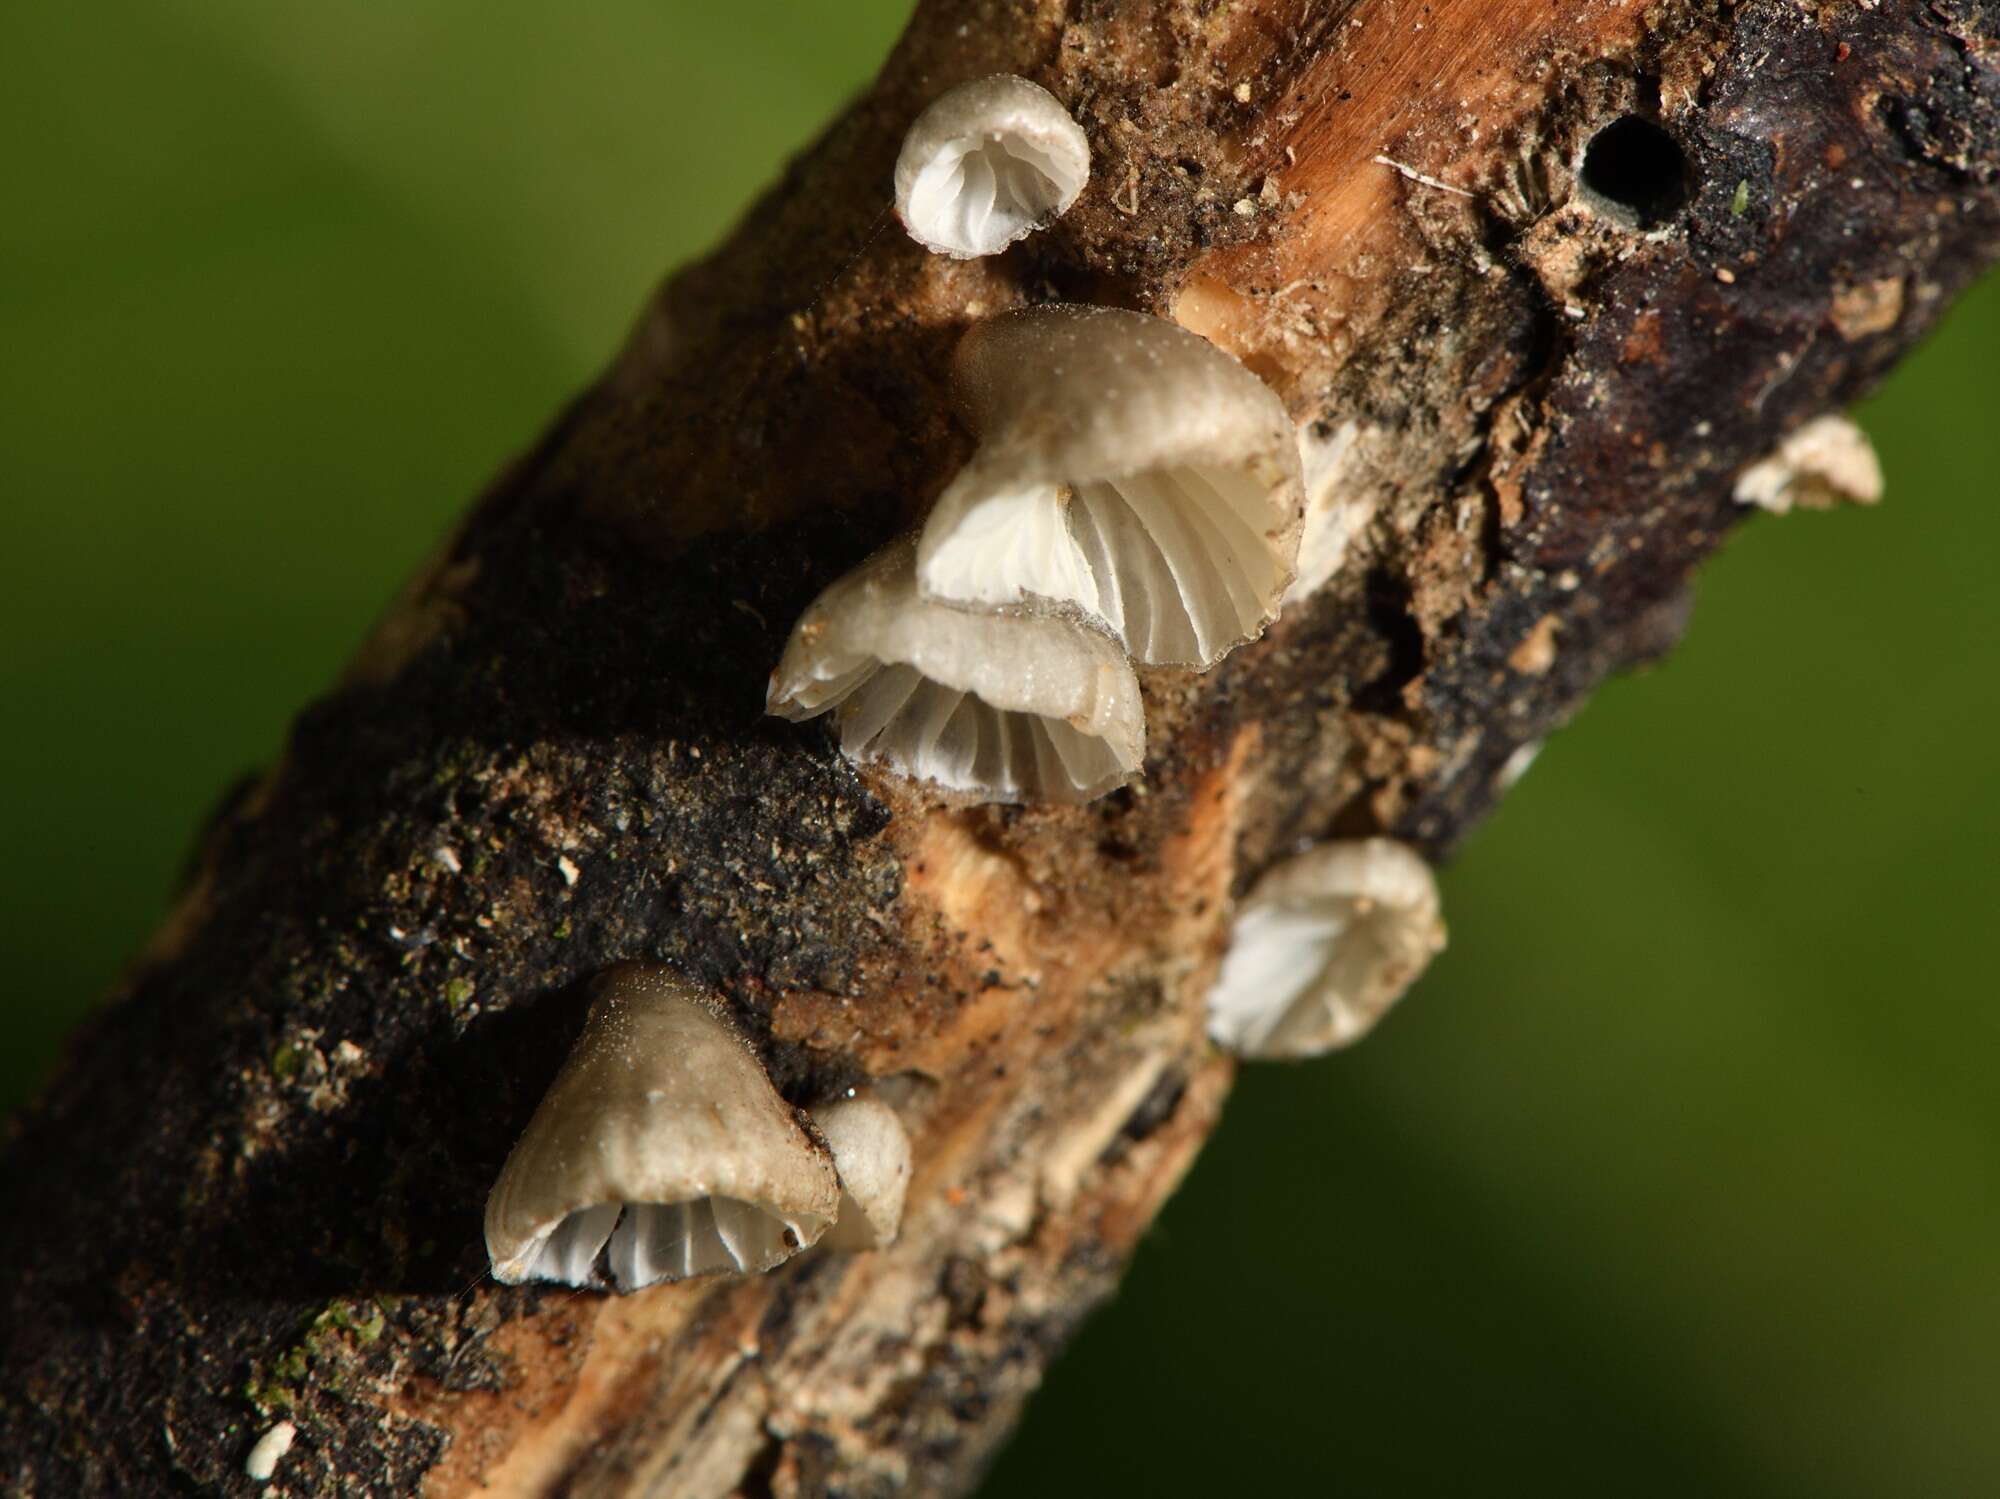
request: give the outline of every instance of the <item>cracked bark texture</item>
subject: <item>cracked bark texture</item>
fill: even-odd
[[[281,763],[217,811],[177,909],[7,1138],[0,1178],[10,1273],[0,1295],[0,1480],[23,1496],[250,1491],[243,1458],[276,1419],[298,1426],[270,1494],[861,1494],[965,1490],[1215,1125],[1233,1069],[1203,1043],[1201,1009],[1235,893],[1301,840],[1386,831],[1442,858],[1504,789],[1506,767],[1611,674],[1673,644],[1692,570],[1730,529],[1732,477],[1796,425],[1868,389],[2000,246],[2000,7],[1974,0],[1716,5],[1380,0],[926,3],[871,91],[802,155],[717,254],[667,283],[618,360],[444,542],[331,694],[300,715]],[[952,341],[980,315],[1058,297],[1171,315],[1244,358],[1284,398],[1354,532],[1342,566],[1212,674],[1146,673],[1152,753],[1143,782],[1087,808],[960,809],[838,759],[823,728],[763,718],[762,686],[796,612],[833,576],[918,516],[970,448],[941,391]],[[917,1150],[905,1235],[893,1250],[614,1298],[485,1280],[481,1199],[581,1021],[583,980],[630,957],[672,961],[728,996],[790,1099],[807,1105],[865,1076],[889,1079]],[[1093,181],[1061,224],[984,263],[927,257],[884,217],[900,130],[944,86],[994,70],[1024,73],[1070,104],[1092,141]],[[1605,127],[1631,117],[1646,152],[1577,169]]]

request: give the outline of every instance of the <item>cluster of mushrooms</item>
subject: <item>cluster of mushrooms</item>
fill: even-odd
[[[705,1274],[767,1271],[814,1243],[848,1250],[873,1249],[895,1238],[910,1172],[909,1140],[893,1109],[869,1093],[855,1093],[820,1105],[802,1118],[781,1096],[719,996],[661,965],[626,964],[602,974],[582,1034],[509,1157],[487,1202],[485,1234],[494,1277],[504,1283],[544,1280],[581,1286],[601,1283],[598,1259],[608,1251],[609,1282],[621,1291]]]
[[[1297,571],[1305,502],[1298,435],[1277,396],[1229,354],[1166,319],[1104,307],[1053,304],[1008,312],[972,327],[953,356],[953,393],[979,445],[915,534],[896,540],[826,589],[798,620],[768,688],[767,711],[795,721],[831,714],[842,752],[974,803],[1086,803],[1128,782],[1142,770],[1147,732],[1136,666],[1207,670],[1275,620]],[[894,1240],[911,1167],[909,1139],[890,1105],[864,1092],[800,1112],[781,1098],[721,997],[660,966],[626,965],[603,976],[581,1039],[512,1153],[489,1199],[485,1230],[495,1278],[636,1288],[666,1279],[768,1270],[809,1246],[873,1249]],[[1208,1032],[1218,1045],[1252,1058],[1307,1057],[1358,1039],[1416,977],[1444,942],[1433,875],[1419,855],[1388,839],[1322,843],[1278,864],[1238,904],[1230,945],[1208,999]],[[1019,77],[991,77],[946,92],[910,128],[894,174],[897,213],[913,238],[933,252],[964,259],[998,252],[1066,211],[1090,175],[1085,134],[1050,93]]]

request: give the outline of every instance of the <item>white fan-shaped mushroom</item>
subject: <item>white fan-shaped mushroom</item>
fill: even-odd
[[[824,591],[799,619],[767,692],[767,711],[797,721],[834,711],[843,751],[850,759],[883,762],[906,774],[994,802],[1087,802],[1131,778],[1144,760],[1144,717],[1137,682],[1115,641],[1072,618],[1015,610],[968,612],[925,600],[916,590],[912,543],[907,537],[878,553]]]
[[[1803,424],[1785,437],[1775,452],[1742,470],[1732,493],[1737,504],[1757,506],[1780,515],[1797,505],[1809,509],[1827,509],[1842,501],[1870,505],[1880,500],[1885,484],[1880,461],[1865,433],[1849,418],[1838,413],[1822,415]]]
[[[895,1111],[872,1095],[863,1094],[816,1107],[811,1115],[832,1153],[842,1188],[837,1221],[820,1241],[824,1248],[847,1251],[871,1250],[891,1244],[897,1235],[912,1167],[909,1139]]]
[[[973,458],[942,493],[921,534],[916,565],[925,595],[963,605],[989,607],[1034,599],[1057,600],[1103,620],[1139,662],[1207,667],[1274,618],[1295,567],[1301,516],[1300,458],[1294,430],[1277,398],[1241,364],[1205,340],[1165,319],[1109,308],[1049,305],[1003,315],[972,328],[955,355],[954,378],[967,418],[982,440]]]
[[[1351,544],[1374,516],[1373,494],[1356,483],[1363,432],[1358,422],[1349,419],[1323,432],[1318,424],[1309,424],[1299,429],[1305,510],[1295,576],[1287,589],[1284,601],[1288,607],[1320,589],[1340,570]]]
[[[1208,1034],[1221,1046],[1247,1058],[1303,1058],[1351,1043],[1363,1036],[1421,973],[1445,942],[1435,878],[1422,858],[1406,846],[1385,838],[1325,843],[1278,865],[1259,880],[1237,910],[1231,942],[1208,1000]]]
[[[836,1215],[840,1188],[828,1153],[808,1135],[774,1088],[749,1045],[705,990],[661,966],[630,964],[605,974],[579,1040],[506,1162],[486,1205],[485,1233],[495,1279],[511,1284],[532,1279],[592,1285],[607,1242],[610,1280],[623,1292],[663,1280],[721,1272],[768,1270],[817,1240]]]
[[[926,108],[907,133],[896,164],[894,182],[897,213],[911,236],[931,251],[962,260],[994,254],[1067,211],[1088,180],[1090,157],[1085,134],[1054,96],[1036,84],[1012,75],[994,75],[954,87]]]

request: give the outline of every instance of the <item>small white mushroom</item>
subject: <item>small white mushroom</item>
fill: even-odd
[[[767,711],[797,721],[834,711],[843,753],[994,802],[1086,802],[1129,780],[1143,763],[1145,726],[1137,680],[1115,641],[1072,618],[1021,611],[967,612],[925,600],[916,589],[912,543],[906,538],[884,549],[829,587],[800,618],[768,688]]]
[[[1545,740],[1534,740],[1517,746],[1501,765],[1495,777],[1495,788],[1503,794],[1511,790],[1527,773],[1539,756],[1545,744]]]
[[[1403,844],[1380,838],[1322,844],[1280,864],[1260,879],[1237,910],[1230,946],[1208,1000],[1208,1033],[1219,1045],[1244,1057],[1262,1059],[1307,1057],[1353,1042],[1365,1034],[1420,974],[1445,943],[1435,879],[1423,859]]]
[[[1054,96],[1036,84],[1012,75],[993,75],[951,88],[921,113],[906,135],[894,172],[897,214],[912,237],[931,251],[962,260],[994,254],[1067,211],[1089,178],[1090,156],[1085,134]]]
[[[1363,428],[1351,418],[1323,433],[1319,423],[1307,423],[1299,431],[1304,491],[1304,519],[1294,578],[1283,599],[1288,607],[1318,591],[1340,570],[1350,545],[1374,518],[1375,492],[1360,482]]]
[[[545,1279],[579,1286],[598,1283],[597,1263],[608,1242],[609,1278],[620,1291],[699,1274],[766,1271],[817,1240],[836,1215],[840,1191],[831,1160],[778,1095],[754,1052],[708,991],[663,967],[629,963],[606,973],[578,1042],[509,1157],[487,1202],[485,1231],[494,1277],[506,1283]]]
[[[843,1251],[871,1250],[891,1244],[897,1235],[911,1171],[911,1155],[908,1137],[895,1111],[872,1095],[864,1094],[816,1107],[811,1114],[832,1154],[843,1188],[836,1222],[820,1241],[824,1248]]]
[[[1103,620],[1139,662],[1207,667],[1273,619],[1295,568],[1301,520],[1300,456],[1296,434],[1279,400],[1237,360],[1174,322],[1124,310],[1064,305],[1019,310],[977,325],[960,341],[953,376],[966,417],[982,440],[973,458],[942,493],[921,534],[916,565],[926,595],[972,608],[1051,599]]]
[[[1757,506],[1781,515],[1797,505],[1809,509],[1827,509],[1841,501],[1872,505],[1882,497],[1884,480],[1880,462],[1864,432],[1847,416],[1830,413],[1807,422],[1788,435],[1775,452],[1745,469],[1739,476],[1732,495],[1738,504]]]

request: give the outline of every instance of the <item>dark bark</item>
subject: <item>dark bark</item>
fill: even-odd
[[[800,159],[718,254],[669,283],[620,361],[474,509],[333,693],[301,714],[281,764],[217,815],[176,913],[10,1134],[0,1165],[0,1477],[22,1495],[239,1491],[251,1441],[281,1415],[300,1431],[271,1492],[571,1494],[946,1491],[969,1485],[1048,1361],[1099,1297],[1216,1119],[1231,1068],[1203,1044],[1199,1012],[1235,893],[1297,839],[1386,830],[1443,856],[1494,800],[1508,757],[1567,717],[1605,676],[1672,645],[1692,570],[1734,522],[1731,478],[1796,424],[1864,392],[2000,247],[2000,8],[1972,2],[1736,6],[1149,0],[1144,5],[924,5],[877,86]],[[940,388],[951,341],[982,312],[1059,296],[1172,314],[1243,356],[1309,425],[1355,428],[1348,484],[1374,516],[1333,580],[1210,675],[1148,674],[1152,753],[1143,785],[1083,809],[954,809],[839,760],[822,729],[764,718],[762,688],[792,620],[817,589],[917,515],[968,450]],[[905,1237],[893,1251],[612,1299],[484,1282],[481,1199],[581,1019],[581,980],[627,958],[673,961],[730,997],[790,1098],[807,1104],[865,1075],[904,1077],[919,1162]],[[994,262],[927,258],[882,217],[900,127],[944,84],[999,69],[1038,77],[1074,106],[1092,141],[1096,175],[1072,215]],[[1630,116],[1629,153],[1572,170],[1604,127]]]

